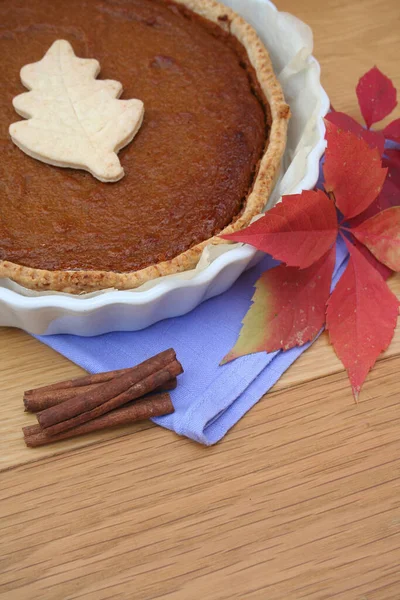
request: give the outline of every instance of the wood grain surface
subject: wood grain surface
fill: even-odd
[[[211,600],[240,599],[281,600],[398,600],[400,596],[400,464],[399,407],[400,333],[371,373],[357,406],[353,403],[347,377],[324,336],[300,358],[271,391],[242,419],[219,445],[207,449],[150,424],[137,425],[129,436],[125,430],[86,439],[79,449],[72,440],[63,448],[24,450],[19,429],[24,416],[21,403],[21,390],[79,375],[82,370],[26,334],[12,329],[0,329],[0,404],[3,417],[0,432],[0,513],[1,519],[0,600],[95,600],[122,599]],[[279,0],[278,7],[297,15],[314,27],[315,53],[321,63],[323,81],[334,107],[359,117],[354,88],[360,75],[376,63],[399,87],[400,7],[398,0],[326,0]],[[391,288],[400,293],[400,278],[391,279]]]

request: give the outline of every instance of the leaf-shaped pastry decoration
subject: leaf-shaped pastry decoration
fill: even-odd
[[[120,82],[109,80],[95,80],[101,68],[97,60],[79,58],[75,56],[72,46],[66,40],[56,40],[41,61],[23,67],[20,74],[22,82],[30,91],[14,98],[13,105],[16,111],[27,120],[11,124],[9,131],[13,142],[28,155],[43,162],[60,167],[69,167],[87,170],[95,177],[104,182],[118,181],[125,175],[116,153],[131,141],[141,126],[144,112],[143,103],[139,100],[117,100],[123,90]]]

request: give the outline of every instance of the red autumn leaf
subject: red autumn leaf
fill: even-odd
[[[258,249],[291,266],[306,268],[322,257],[335,242],[338,230],[337,216],[333,202],[320,190],[316,191],[304,191],[298,195],[284,196],[281,202],[269,211],[261,218],[245,229],[234,233],[221,236],[225,239],[251,244]]]
[[[363,244],[367,247],[372,254],[381,262],[394,271],[400,271],[400,207],[392,207],[381,212],[364,222],[356,228],[351,230],[352,234]]]
[[[325,118],[339,129],[346,131],[351,131],[361,137],[361,132],[363,131],[363,127],[354,119],[351,116],[339,111],[332,111],[327,114]]]
[[[393,121],[388,125],[386,126],[384,130],[384,134],[386,138],[396,142],[400,142],[400,118]]]
[[[327,327],[332,345],[347,371],[351,382],[354,396],[356,400],[367,375],[375,363],[380,353],[388,347],[392,339],[397,321],[399,303],[397,299],[379,274],[353,245],[346,241],[350,254],[350,260],[345,272],[339,281],[328,302],[327,311]]]
[[[381,210],[395,206],[400,205],[400,189],[388,176],[378,198]]]
[[[331,248],[318,262],[305,269],[300,269],[283,265],[278,266],[263,273],[255,285],[256,290],[252,300],[252,305],[242,321],[242,328],[236,344],[223,360],[221,364],[229,362],[241,356],[262,351],[271,352],[280,349],[287,350],[296,346],[302,345],[311,340],[316,336],[325,323],[325,307],[330,291],[331,280],[335,262],[335,248]]]
[[[338,131],[336,127],[328,122],[326,138],[328,143],[326,151],[324,167],[325,187],[326,191],[334,193],[337,206],[346,218],[352,218],[367,209],[381,191],[388,170],[381,168],[381,158],[377,149],[370,149],[368,145],[364,140],[359,138],[352,132]]]
[[[377,148],[381,157],[384,152],[385,144],[385,138],[382,132],[370,130],[362,128],[362,132],[358,136],[365,140],[371,149]]]
[[[346,131],[350,131],[367,142],[370,148],[378,148],[380,155],[384,153],[385,138],[382,132],[365,129],[356,121],[350,116],[344,113],[334,111],[327,114],[325,118],[339,129]]]
[[[349,225],[352,227],[356,227],[368,219],[374,216],[380,212],[389,208],[400,205],[400,189],[387,177],[382,188],[381,192],[376,200],[362,213],[349,221]]]
[[[359,80],[356,91],[361,111],[368,128],[373,124],[380,121],[392,112],[397,104],[397,94],[395,89],[391,80],[382,73],[377,67],[374,67],[369,71]]]
[[[362,244],[355,239],[354,240],[355,246],[368,261],[374,269],[376,269],[385,281],[393,274],[393,271],[383,264],[377,260],[373,254],[369,251],[367,247]]]
[[[388,168],[388,179],[395,185],[400,189],[400,150],[395,149],[386,150],[383,160],[383,165]]]

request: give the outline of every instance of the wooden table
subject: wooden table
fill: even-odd
[[[353,403],[346,375],[324,337],[290,369],[274,388],[216,447],[206,449],[150,424],[133,434],[15,467],[1,474],[0,507],[1,523],[0,598],[6,600],[87,600],[126,599],[211,600],[234,599],[291,600],[308,599],[379,600],[400,598],[400,432],[399,408],[400,334],[398,330],[395,342],[370,375],[358,406]],[[301,0],[280,0],[278,8],[295,13],[315,29],[315,53],[322,65],[323,81],[335,107],[359,117],[354,90],[358,77],[376,63],[400,87],[399,0]],[[77,375],[80,369],[24,333],[6,329],[0,330],[1,400],[14,404],[21,403],[21,389]],[[399,293],[400,283],[395,278],[390,284]]]

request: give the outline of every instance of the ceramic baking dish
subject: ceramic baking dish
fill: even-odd
[[[144,328],[163,319],[183,315],[204,301],[227,290],[241,274],[247,268],[257,261],[260,255],[250,246],[236,244],[229,247],[206,250],[197,270],[163,278],[133,291],[107,291],[92,295],[77,296],[54,293],[35,293],[24,289],[8,280],[0,280],[0,325],[18,327],[35,334],[52,334],[67,333],[86,336],[90,336],[118,330],[136,330]],[[320,83],[320,68],[312,53],[313,46],[312,33],[309,27],[290,14],[279,12],[269,0],[225,0],[225,4],[229,5],[253,25],[269,50],[275,70],[279,78],[292,113],[289,129],[287,146],[282,167],[282,172],[266,208],[273,206],[283,194],[292,194],[314,187],[318,178],[320,160],[325,148],[323,118],[329,109],[329,100]]]

